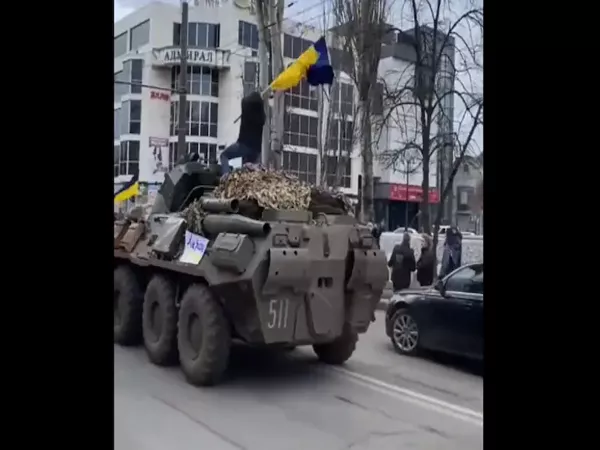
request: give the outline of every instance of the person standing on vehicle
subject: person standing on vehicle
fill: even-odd
[[[432,285],[434,276],[434,261],[435,251],[433,248],[433,242],[431,237],[426,234],[422,234],[423,242],[420,257],[416,267],[417,269],[417,280],[421,286],[428,286]]]
[[[241,117],[239,136],[236,142],[225,149],[220,156],[220,160],[222,171],[222,175],[229,173],[230,169],[229,164],[229,160],[242,157],[242,164],[260,162],[262,138],[262,131],[266,120],[266,116],[263,98],[259,92],[253,92],[242,99],[241,108],[242,112]]]
[[[462,235],[457,227],[450,227],[446,232],[440,273],[438,278],[442,278],[461,266],[462,252]]]
[[[416,267],[414,252],[410,246],[410,233],[404,233],[401,244],[395,246],[387,266],[392,268],[391,280],[392,282],[394,291],[410,288],[412,273],[415,271]]]

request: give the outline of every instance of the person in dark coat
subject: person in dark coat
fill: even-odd
[[[235,143],[226,148],[220,155],[220,161],[223,175],[230,172],[229,160],[242,157],[242,164],[260,162],[262,138],[262,131],[266,120],[266,116],[263,98],[259,92],[253,92],[242,99],[241,108],[242,110],[240,128],[238,139]]]
[[[461,266],[462,252],[462,235],[457,227],[452,227],[447,230],[444,244],[441,268],[439,278],[442,278]]]
[[[421,286],[428,286],[432,285],[434,277],[434,255],[435,257],[432,238],[426,234],[422,234],[423,244],[420,257],[417,263],[417,280]]]
[[[379,248],[379,242],[381,234],[381,230],[379,228],[376,224],[373,224],[371,229],[371,233],[377,244]]]
[[[409,288],[411,283],[411,277],[416,268],[414,252],[410,246],[410,234],[404,232],[403,236],[402,243],[394,247],[392,254],[388,262],[388,266],[392,268],[391,280],[395,291]]]

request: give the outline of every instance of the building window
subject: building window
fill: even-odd
[[[341,182],[339,187],[350,188],[351,186],[351,158],[342,156],[340,159],[340,163],[344,165],[343,169],[340,167],[341,177]],[[338,157],[334,156],[327,156],[326,166],[327,178],[327,185],[332,187],[336,186],[335,179],[336,172],[338,169]]]
[[[217,145],[215,144],[200,143],[194,142],[186,142],[187,154],[194,153],[199,154],[201,161],[206,164],[217,164]],[[178,146],[178,142],[173,142],[169,144],[169,171],[173,168],[176,162],[176,157]]]
[[[337,152],[342,152],[347,155],[351,155],[353,140],[353,122],[345,120],[334,119],[331,123],[328,132],[328,149]]]
[[[132,175],[136,176],[139,175],[139,165],[140,141],[125,141],[120,143],[119,168],[118,175]]]
[[[187,122],[186,126],[187,130],[186,135],[191,136],[217,137],[218,123],[218,103],[212,102],[188,101],[186,109]],[[170,133],[172,136],[176,136],[178,132],[179,101],[171,102],[171,110]]]
[[[123,102],[120,112],[120,135],[131,134],[141,134],[141,100],[131,100],[129,101]]]
[[[141,100],[131,100],[130,103],[129,132],[131,134],[141,134]]]
[[[283,151],[282,165],[282,169],[297,176],[300,180],[314,185],[316,182],[317,155],[295,152]]]
[[[118,109],[114,109],[114,138],[115,140],[119,139],[120,135],[120,113],[121,109],[120,108]]]
[[[121,102],[121,97],[125,94],[129,92],[129,85],[120,83],[114,83],[114,102],[117,103]],[[125,80],[125,76],[122,70],[114,74],[114,81],[128,81],[130,80]]]
[[[242,46],[249,47],[254,49],[258,49],[258,44],[259,40],[258,29],[257,25],[243,21],[239,21],[238,26],[238,44]]]
[[[136,83],[129,85],[125,85],[125,93],[140,94],[142,90],[141,86],[143,75],[143,60],[139,59],[134,59],[123,62],[123,72],[122,76],[124,80],[131,83]]]
[[[220,47],[220,24],[215,24],[199,22],[190,22],[188,28],[188,46],[193,47],[216,49]],[[180,46],[181,27],[181,23],[173,23],[173,46]]]
[[[311,41],[297,37],[286,34],[284,34],[284,56],[289,58],[296,59],[313,44]]]
[[[194,67],[188,67],[187,71],[188,75],[187,80],[187,85],[186,89],[189,94],[218,97],[219,93],[219,71],[215,69],[204,67],[192,66]],[[179,87],[180,66],[176,66],[171,69],[171,88],[177,91]]]
[[[352,56],[350,52],[346,52],[335,48],[329,48],[328,51],[329,51],[330,61],[334,71],[342,71],[348,74],[352,73],[353,69],[353,60]]]
[[[120,150],[120,145],[114,145],[114,177],[115,177],[119,176],[119,170]]]
[[[432,79],[432,69],[426,66],[419,66],[417,63],[415,66],[415,96],[418,98],[423,98],[427,96],[435,90],[435,85],[431,83],[436,81]]]
[[[259,66],[257,62],[250,62],[246,61],[244,64],[243,81],[243,95],[246,96],[254,91],[258,90],[259,86]]]
[[[284,120],[284,144],[304,147],[317,148],[318,120],[316,117],[308,117],[308,116],[291,113],[286,113]]]
[[[457,210],[461,212],[469,212],[470,208],[471,200],[474,193],[474,188],[466,186],[457,186]]]
[[[173,25],[173,45],[176,46],[180,46],[181,38],[181,24],[176,22]]]
[[[353,116],[354,112],[354,88],[352,84],[344,83],[339,82],[333,90],[333,94],[332,105],[334,109],[334,113],[341,114],[344,116]]]
[[[286,109],[288,106],[292,107],[315,111],[318,111],[318,93],[316,89],[310,89],[310,86],[306,80],[303,80],[299,85],[285,92],[285,103]]]
[[[150,20],[147,20],[130,29],[130,51],[133,51],[141,47],[149,42],[150,34]]]
[[[116,58],[123,55],[128,52],[127,51],[127,32],[125,32],[115,37],[114,38],[114,58]]]

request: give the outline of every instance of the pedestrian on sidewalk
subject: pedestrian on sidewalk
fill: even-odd
[[[401,244],[395,246],[387,266],[392,268],[391,280],[395,291],[409,288],[411,283],[412,273],[415,271],[416,267],[414,252],[410,246],[410,233],[404,233]]]
[[[442,278],[461,266],[462,252],[462,235],[457,227],[451,227],[447,230],[444,244],[441,268],[439,278]]]
[[[424,233],[422,235],[423,241],[420,258],[417,264],[417,280],[421,286],[428,286],[432,285],[434,276],[434,261],[435,251],[433,248],[433,242],[431,237]]]

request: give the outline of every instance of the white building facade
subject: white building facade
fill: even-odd
[[[114,116],[114,183],[118,186],[136,175],[143,186],[156,190],[173,164],[177,147],[178,94],[172,92],[178,88],[179,68],[179,36],[181,15],[180,6],[154,2],[130,14],[114,24],[114,71],[115,77]],[[206,162],[217,162],[220,151],[237,139],[240,124],[233,121],[240,115],[241,98],[250,91],[258,89],[258,31],[256,17],[250,9],[237,7],[236,2],[228,2],[218,7],[190,6],[189,11],[187,110],[188,131],[186,141],[188,152],[198,152]],[[307,182],[335,184],[335,172],[339,175],[339,188],[351,196],[358,196],[361,167],[359,143],[353,128],[357,100],[351,79],[343,72],[342,55],[335,48],[328,34],[330,57],[336,73],[336,80],[331,90],[311,87],[305,82],[285,94],[286,111],[282,167]],[[286,65],[294,60],[323,33],[318,30],[285,20],[283,24],[283,49]],[[402,167],[395,171],[376,164],[375,174],[393,195],[406,180]],[[384,55],[380,67],[380,76],[391,77],[402,71],[407,62],[398,57]],[[401,137],[396,125],[390,124],[381,135],[380,148],[391,148]],[[410,188],[420,189],[422,172],[418,170],[409,175]],[[431,173],[430,185],[435,188],[435,166]],[[325,116],[332,120],[323,125]],[[140,83],[144,86],[119,83]]]
[[[173,165],[177,144],[178,94],[170,92],[178,87],[179,65],[179,27],[181,15],[179,7],[158,2],[154,2],[132,13],[114,25],[114,72],[115,80],[114,113],[114,181],[118,186],[136,175],[143,184],[158,185],[163,181],[164,173]],[[241,100],[245,93],[258,88],[258,32],[255,15],[248,9],[239,8],[233,1],[216,8],[203,6],[189,7],[188,86],[188,133],[186,139],[188,151],[197,152],[208,162],[217,162],[220,151],[238,138],[239,124],[234,122],[241,112]],[[296,174],[304,181],[315,183],[319,177],[320,162],[318,147],[327,130],[318,130],[318,115],[322,105],[318,90],[304,83],[287,93],[284,142],[283,168]],[[286,63],[291,62],[321,35],[315,30],[286,22],[283,46]],[[345,113],[353,109],[352,85],[343,73],[339,77],[347,82],[337,84],[337,93],[331,93]],[[357,192],[357,179],[351,175],[359,172],[360,159],[350,156],[342,177],[343,188],[349,195]],[[338,126],[330,135],[331,145],[352,147],[351,138],[340,138],[345,130]],[[119,81],[144,84],[140,86],[118,83]]]

